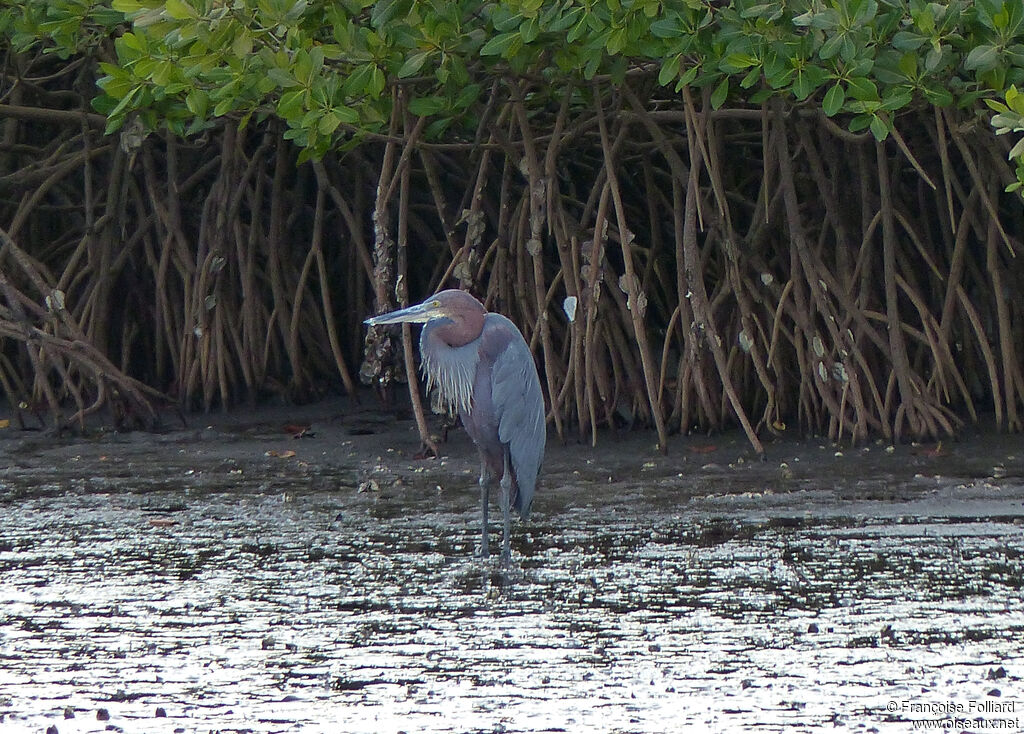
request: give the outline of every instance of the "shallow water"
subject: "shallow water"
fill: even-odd
[[[0,474],[0,731],[7,732],[289,732],[601,732],[911,730],[912,722],[943,717],[952,705],[964,718],[1008,721],[1010,731],[1024,730],[1024,601],[1024,487],[1019,478],[895,481],[887,477],[840,482],[804,478],[783,491],[709,465],[700,478],[667,475],[611,483],[565,471],[538,500],[533,520],[516,526],[509,577],[473,556],[478,539],[475,491],[466,470],[441,491],[432,477],[359,492],[357,472],[335,467],[276,473],[259,464],[160,460],[108,466],[100,463]]]

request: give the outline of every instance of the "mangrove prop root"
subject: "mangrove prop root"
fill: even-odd
[[[1024,216],[1003,186],[1014,178],[998,140],[963,132],[962,112],[932,109],[902,113],[888,142],[846,131],[833,120],[776,103],[756,109],[712,109],[707,92],[672,94],[638,73],[616,87],[603,80],[582,87],[548,91],[529,79],[496,80],[466,142],[430,138],[430,120],[411,114],[402,88],[396,87],[390,129],[344,152],[301,164],[277,123],[239,125],[229,120],[193,140],[162,134],[104,139],[93,115],[26,113],[35,91],[21,86],[17,105],[0,105],[0,224],[6,231],[0,251],[0,390],[20,421],[34,413],[59,429],[112,406],[128,423],[151,424],[164,393],[186,408],[213,409],[278,394],[298,402],[356,389],[355,364],[364,383],[408,382],[424,444],[432,444],[411,345],[400,354],[390,333],[361,326],[369,311],[393,308],[445,287],[467,287],[522,327],[540,366],[548,413],[559,437],[598,442],[600,429],[649,425],[664,449],[669,435],[740,426],[759,455],[765,434],[814,433],[840,440],[939,439],[988,410],[1003,430],[1024,430],[1024,295]]]

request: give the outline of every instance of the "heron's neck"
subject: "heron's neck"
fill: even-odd
[[[479,356],[479,350],[475,344],[451,345],[446,338],[446,322],[433,322],[425,325],[421,337],[420,349],[422,357],[421,368],[427,379],[428,391],[436,386],[442,405],[468,415],[471,409],[473,388]]]

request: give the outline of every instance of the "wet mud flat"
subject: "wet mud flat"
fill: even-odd
[[[479,542],[475,455],[463,433],[452,433],[445,458],[421,461],[412,425],[368,412],[352,414],[321,409],[298,441],[281,429],[295,412],[271,411],[160,435],[106,434],[74,441],[4,433],[0,443],[0,732],[457,732],[914,731],[914,722],[947,718],[956,731],[1024,730],[1024,438],[986,433],[949,446],[836,448],[813,441],[770,445],[768,462],[754,462],[741,436],[678,439],[663,458],[647,434],[606,435],[598,447],[552,444],[533,519],[514,528],[512,571],[506,576],[473,555]]]

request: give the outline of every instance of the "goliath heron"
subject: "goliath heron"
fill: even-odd
[[[524,520],[529,513],[546,442],[545,409],[538,373],[529,348],[519,329],[506,316],[488,312],[476,298],[461,290],[445,290],[414,306],[367,319],[365,323],[372,326],[400,323],[424,323],[420,341],[422,367],[429,388],[437,387],[442,404],[458,411],[463,424],[479,451],[481,462],[480,478],[482,529],[481,556],[488,557],[488,510],[489,488],[498,481],[503,519],[502,562],[509,563],[510,508],[514,506]]]

